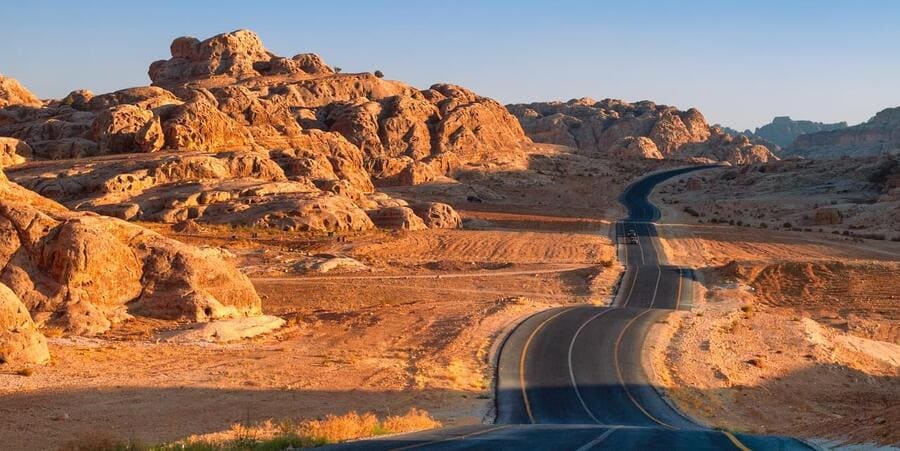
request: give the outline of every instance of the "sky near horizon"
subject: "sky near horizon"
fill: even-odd
[[[708,121],[742,129],[762,125],[778,115],[818,121],[860,123],[884,108],[900,105],[900,1],[650,1],[618,2],[592,1],[367,1],[159,0],[152,2],[3,0],[4,32],[0,42],[0,73],[16,78],[41,98],[58,98],[81,87],[100,93],[149,83],[147,68],[152,61],[169,57],[169,43],[177,36],[192,35],[201,39],[244,27],[256,31],[270,51],[285,56],[312,51],[346,72],[382,70],[387,77],[425,88],[436,82],[456,83],[507,104],[583,97],[643,100],[701,110]]]

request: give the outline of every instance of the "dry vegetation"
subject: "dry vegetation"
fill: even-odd
[[[302,421],[283,420],[278,422],[270,420],[250,425],[239,423],[233,424],[228,430],[209,434],[191,436],[183,440],[166,444],[148,445],[135,441],[126,441],[97,434],[85,435],[65,443],[60,447],[60,451],[164,451],[175,450],[204,451],[208,450],[247,451],[282,450],[288,448],[299,448],[314,447],[381,435],[412,432],[442,427],[441,423],[432,418],[427,412],[413,408],[405,414],[388,416],[382,420],[372,413],[359,414],[353,411],[343,415],[329,415],[322,419]]]

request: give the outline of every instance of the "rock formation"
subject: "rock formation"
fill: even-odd
[[[46,339],[37,329],[28,310],[15,293],[4,284],[0,283],[0,365],[40,364],[48,361],[50,357],[47,347]]]
[[[103,333],[113,325],[135,315],[166,319],[181,319],[198,321],[260,314],[260,300],[247,278],[213,252],[188,246],[127,222],[90,213],[75,212],[10,182],[0,173],[0,283],[9,288],[24,305],[39,325],[50,324],[60,327],[73,334],[89,335]]]
[[[598,102],[588,98],[567,101],[511,105],[506,106],[520,121],[529,137],[535,141],[569,146],[603,155],[642,158],[696,158],[740,164],[765,161],[775,158],[771,153],[752,146],[734,144],[734,137],[730,140],[721,136],[725,132],[710,127],[701,113],[695,109],[684,111],[647,101],[628,103],[620,100],[606,99]]]
[[[0,74],[0,108],[14,105],[35,106],[41,106],[42,102],[16,80],[12,78],[6,77]]]
[[[468,167],[522,167],[525,163],[523,146],[530,142],[516,119],[500,104],[456,85],[436,84],[424,91],[368,73],[336,74],[317,54],[303,53],[287,59],[270,53],[253,32],[240,30],[203,40],[186,37],[173,40],[170,59],[152,63],[149,74],[153,84],[99,95],[81,89],[61,99],[44,105],[19,103],[0,109],[0,136],[17,139],[15,148],[3,146],[2,165],[12,165],[27,160],[83,159],[57,164],[48,162],[9,173],[18,183],[76,209],[87,209],[121,218],[175,223],[191,218],[201,223],[231,223],[318,233],[360,231],[376,227],[366,212],[380,209],[372,198],[378,186],[424,183]],[[431,222],[440,228],[454,223],[451,212],[443,211],[441,219],[407,218],[414,228]],[[103,160],[86,159],[104,154]]]
[[[24,142],[14,138],[0,137],[0,170],[4,167],[23,163],[32,156],[33,152],[30,146]]]
[[[875,156],[883,154],[900,154],[900,107],[886,109],[879,112],[867,122],[855,126],[834,130],[801,135],[796,138],[791,146],[783,150],[783,155],[787,157],[797,156],[805,158],[821,158],[828,159],[846,156],[858,157]]]

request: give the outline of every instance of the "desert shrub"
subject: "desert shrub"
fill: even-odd
[[[785,222],[782,227],[786,229],[790,229],[792,228],[792,224],[788,222]]]
[[[330,415],[322,420],[314,420],[300,425],[300,431],[301,435],[308,437],[315,443],[327,444],[377,435],[381,432],[378,420],[374,414],[368,413],[360,415],[354,411],[340,416]]]
[[[436,420],[426,411],[413,408],[404,415],[387,417],[382,424],[383,431],[387,433],[395,433],[410,432],[431,429],[441,427],[441,423]]]
[[[374,72],[374,76],[378,78],[382,78],[384,77],[384,73],[382,71],[378,70],[377,70],[375,71]]]

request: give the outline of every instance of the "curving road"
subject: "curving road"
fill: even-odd
[[[671,407],[650,383],[641,363],[641,351],[648,329],[674,309],[690,309],[693,273],[688,269],[660,263],[660,252],[655,246],[656,229],[653,223],[661,212],[647,200],[656,184],[673,176],[710,167],[701,166],[666,171],[645,177],[626,188],[619,201],[628,208],[628,217],[616,224],[619,257],[626,267],[614,300],[609,307],[585,305],[552,309],[531,316],[516,327],[503,344],[497,370],[497,420],[495,425],[473,425],[344,444],[334,448],[359,449],[547,449],[576,450],[599,449],[682,449],[686,450],[811,449],[808,445],[794,439],[770,436],[753,436],[709,429],[693,422]],[[632,232],[636,240],[627,238]]]

